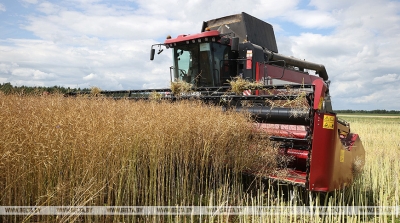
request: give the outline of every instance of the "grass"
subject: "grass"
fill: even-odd
[[[258,89],[265,85],[261,82],[256,82],[247,80],[240,77],[236,77],[229,81],[228,79],[228,81],[231,87],[231,91],[238,95],[242,95],[244,90],[251,89]]]
[[[101,97],[91,98],[65,98],[61,96],[44,96],[40,97],[9,95],[0,95],[0,125],[2,129],[0,136],[0,205],[27,206],[50,206],[73,205],[106,206],[198,205],[267,206],[292,206],[301,204],[285,198],[287,191],[262,183],[258,180],[252,181],[250,191],[240,172],[252,172],[264,167],[266,171],[274,171],[276,152],[261,135],[255,135],[245,114],[223,112],[219,109],[195,102],[170,103],[154,101],[150,102],[106,99]],[[327,196],[311,196],[310,203],[317,206],[323,205],[334,206],[350,205],[371,206],[400,206],[400,163],[400,118],[345,117],[351,124],[352,131],[360,134],[367,154],[363,173],[353,185],[344,190],[334,192]],[[33,216],[0,216],[2,222],[399,222],[395,216],[290,216],[280,215],[272,216],[205,216],[201,220],[196,216]]]
[[[274,162],[274,150],[268,150],[268,143],[265,139],[254,137],[247,118],[242,114],[232,112],[224,113],[218,108],[208,106],[195,102],[165,103],[153,101],[149,102],[80,97],[76,98],[65,98],[60,96],[37,97],[8,95],[0,97],[0,125],[3,129],[0,139],[0,204],[19,206],[101,205],[141,205],[145,206],[158,205],[198,205],[219,204],[228,200],[234,204],[241,204],[241,187],[234,184],[240,177],[239,173],[243,171],[251,172],[262,163]]]
[[[190,92],[192,90],[193,84],[191,84],[181,80],[176,80],[175,82],[171,82],[170,89],[171,87],[171,91],[175,96],[179,97],[182,94]]]
[[[356,183],[351,192],[355,200],[349,200],[360,205],[381,206],[400,206],[400,178],[398,177],[400,172],[400,164],[398,161],[400,158],[400,117],[396,118],[390,118],[383,116],[378,118],[365,116],[359,117],[355,117],[345,116],[346,120],[350,122],[352,131],[358,133],[360,136],[366,151],[366,161],[363,174]]]

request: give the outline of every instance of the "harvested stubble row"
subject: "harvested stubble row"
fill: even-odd
[[[34,97],[32,96],[0,95],[0,205],[176,205],[209,205],[211,200],[218,201],[215,191],[226,185],[234,186],[231,202],[235,205],[235,195],[240,193],[240,185],[233,183],[241,171],[251,172],[262,168],[266,171],[273,171],[275,151],[269,147],[266,139],[254,135],[252,128],[246,115],[233,112],[222,112],[220,108],[208,106],[198,102],[152,102],[121,100],[115,100],[104,98],[65,98],[61,96]]]

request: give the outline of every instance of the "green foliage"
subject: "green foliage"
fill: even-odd
[[[81,91],[80,87],[79,89],[74,88],[57,86],[49,87],[42,87],[34,86],[36,87],[27,86],[21,85],[23,86],[13,86],[10,82],[6,83],[0,84],[0,92],[2,92],[5,94],[13,94],[34,95],[38,95],[57,94],[55,93],[64,94],[69,92],[80,91]],[[83,91],[90,91],[90,89],[86,88],[81,90]]]

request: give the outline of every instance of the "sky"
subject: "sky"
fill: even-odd
[[[170,52],[166,51],[156,57],[154,61],[149,61],[151,44],[162,43],[167,35],[174,37],[178,35],[200,33],[203,21],[230,15],[245,12],[273,25],[278,46],[279,53],[322,64],[326,67],[331,83],[330,87],[333,109],[373,110],[377,109],[400,110],[400,1],[380,0],[309,0],[287,0],[283,1],[265,0],[213,0],[66,0],[62,1],[42,0],[0,0],[0,83],[10,83],[17,86],[61,86],[75,88],[83,88],[98,87],[104,90],[163,88],[169,86],[169,68],[172,64]]]

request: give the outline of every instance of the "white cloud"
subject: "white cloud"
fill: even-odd
[[[372,1],[364,1],[360,4],[341,1],[342,2],[310,1],[318,10],[324,10],[335,18],[338,22],[333,31],[328,34],[317,34],[310,31],[290,38],[285,42],[291,46],[284,46],[294,56],[311,61],[324,64],[332,82],[330,90],[332,97],[334,109],[360,108],[379,109],[400,109],[400,105],[397,105],[383,98],[390,94],[384,92],[392,91],[391,97],[400,98],[400,91],[391,89],[398,89],[398,76],[400,69],[400,55],[396,52],[400,52],[400,14],[400,4],[396,2],[382,1],[378,2]]]
[[[2,4],[0,2],[0,11],[6,12],[4,11],[6,11],[6,7]]]
[[[298,36],[290,37],[292,46],[291,50],[293,54],[301,58],[304,57],[303,59],[312,59],[318,62],[318,58],[333,58],[337,59],[338,57],[345,56],[357,49],[351,42],[345,42],[342,38],[334,36],[327,36],[319,34],[307,33],[303,33]],[[306,58],[306,56],[310,56],[312,58]]]
[[[92,73],[91,73],[88,75],[83,77],[83,80],[87,80],[86,81],[95,79],[96,77],[96,75]]]
[[[11,63],[0,63],[0,73],[7,74],[11,73],[12,69],[16,67],[18,67],[18,65],[14,63],[10,64]]]
[[[67,43],[71,41],[70,37],[78,38],[83,36],[91,38],[94,37],[99,38],[116,39],[120,38],[127,39],[146,39],[154,37],[165,37],[170,30],[177,31],[179,25],[188,26],[193,26],[193,24],[184,22],[179,22],[175,20],[161,19],[153,20],[147,16],[139,15],[115,16],[89,15],[83,12],[73,11],[63,11],[56,15],[51,15],[43,17],[30,17],[31,23],[25,27],[27,30],[31,31],[42,39]]]
[[[310,0],[309,5],[312,6],[316,7],[317,9],[327,11],[336,10],[340,10],[344,8],[346,8],[353,4],[358,4],[361,2],[353,0],[352,1],[344,0],[327,1],[325,0]]]
[[[398,81],[400,81],[400,78],[398,74],[387,74],[383,76],[375,77],[372,81],[372,83],[378,84],[391,83]]]
[[[38,0],[23,0],[21,1],[27,3],[32,4],[37,4],[38,2]]]
[[[362,75],[356,71],[344,71],[344,73],[337,74],[333,74],[335,79],[335,80],[345,82],[356,81],[360,79],[362,79]]]
[[[266,19],[284,15],[286,12],[291,11],[296,8],[296,5],[300,2],[297,0],[292,0],[282,1],[278,3],[280,4],[276,4],[276,1],[272,0],[268,0],[264,1],[257,1],[253,4],[255,5],[248,5],[254,9],[250,9],[249,13],[254,16],[261,19]],[[230,14],[228,11],[226,15]],[[243,6],[242,7],[238,6],[238,7],[242,8]]]
[[[11,74],[16,76],[21,77],[31,78],[35,80],[47,80],[50,78],[56,77],[54,76],[56,75],[49,73],[47,73],[42,71],[29,68],[16,68],[11,71]]]
[[[287,12],[283,17],[286,19],[296,24],[301,27],[310,28],[325,28],[334,27],[338,25],[339,21],[330,13],[324,11],[310,10],[295,10]]]
[[[369,94],[358,98],[354,100],[355,103],[362,104],[367,104],[371,103],[374,104],[378,102],[382,104],[386,106],[385,107],[380,109],[378,105],[375,109],[399,110],[400,110],[400,105],[397,103],[393,103],[400,100],[400,95],[397,89],[381,89],[369,93]]]
[[[103,89],[117,90],[118,89],[137,89],[141,88],[146,84],[153,84],[154,86],[167,87],[169,82],[170,53],[166,52],[158,55],[155,61],[149,61],[150,50],[150,46],[157,41],[151,40],[142,40],[132,41],[124,40],[116,41],[112,40],[95,42],[90,45],[83,47],[56,44],[50,41],[16,40],[9,40],[12,46],[0,46],[0,51],[7,51],[7,54],[0,54],[0,61],[25,61],[17,64],[7,63],[0,63],[0,77],[7,76],[7,81],[13,84],[20,83],[18,80],[48,80],[46,86],[62,85],[63,86],[84,87],[97,86]]]
[[[38,5],[37,10],[43,13],[48,14],[55,14],[61,11],[62,9],[63,8],[59,6],[47,1],[44,1]]]
[[[288,22],[295,29],[292,36],[286,36],[277,38],[281,53],[314,62],[324,64],[332,82],[330,90],[333,101],[334,109],[357,108],[352,106],[375,109],[400,109],[383,98],[385,90],[398,99],[400,93],[391,89],[398,89],[400,70],[400,14],[400,2],[387,0],[375,1],[350,1],[340,0],[336,1],[310,0],[308,7],[300,7],[301,0],[290,0],[277,3],[271,0],[256,0],[236,1],[220,0],[216,1],[196,0],[191,1],[173,0],[102,1],[98,0],[73,0],[60,2],[28,0],[27,8],[36,10],[22,16],[14,26],[21,28],[37,37],[0,39],[0,80],[14,84],[80,87],[98,86],[102,89],[130,89],[168,87],[171,56],[168,50],[157,56],[154,61],[149,61],[149,51],[152,44],[162,41],[166,35],[191,34],[199,32],[203,21],[244,11],[266,21],[273,20],[275,32],[285,33]],[[5,7],[0,4],[0,11],[5,11]]]

